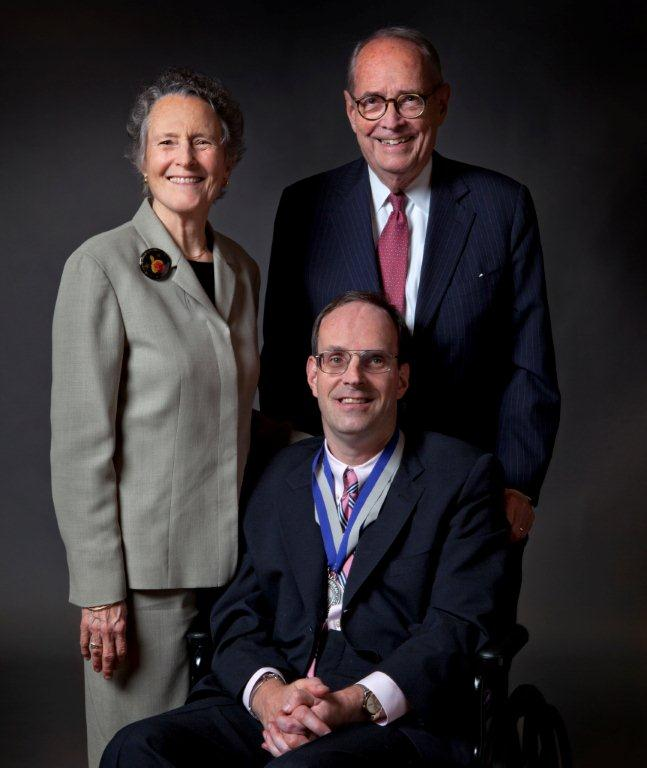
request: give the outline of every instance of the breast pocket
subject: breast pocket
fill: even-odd
[[[451,284],[449,290],[454,298],[466,300],[472,297],[479,297],[477,296],[490,297],[495,292],[503,279],[505,269],[501,266],[493,269],[481,268],[473,268],[469,273],[457,274]]]

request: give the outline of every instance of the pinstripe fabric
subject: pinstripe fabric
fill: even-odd
[[[497,454],[505,469],[507,484],[537,498],[548,465],[559,421],[559,395],[536,214],[528,190],[518,182],[494,172],[453,161],[434,154],[430,212],[416,312],[411,388],[404,409],[415,427],[453,435]],[[313,432],[320,430],[317,407],[306,385],[303,373],[313,318],[334,297],[347,290],[381,290],[371,226],[370,193],[366,163],[360,160],[303,181],[285,189],[277,212],[266,299],[260,393],[262,410],[277,418],[293,420],[300,428]],[[290,360],[285,359],[286,340],[289,340]]]

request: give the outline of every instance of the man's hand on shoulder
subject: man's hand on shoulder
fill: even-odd
[[[535,515],[534,510],[529,498],[518,490],[507,488],[504,491],[504,508],[507,519],[510,525],[510,538],[512,542],[516,542],[527,536],[535,520]]]

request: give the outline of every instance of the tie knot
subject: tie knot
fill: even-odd
[[[390,193],[388,199],[395,213],[401,213],[406,205],[407,199],[405,195],[401,193]]]
[[[355,471],[351,467],[347,467],[343,475],[343,480],[344,492],[347,492],[355,486],[357,485],[358,481]]]

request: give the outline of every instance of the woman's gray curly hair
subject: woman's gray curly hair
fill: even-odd
[[[171,68],[164,71],[157,79],[138,94],[128,119],[127,128],[130,144],[126,157],[141,171],[145,153],[149,115],[154,104],[164,96],[172,95],[195,96],[207,102],[218,116],[222,130],[222,140],[227,158],[232,168],[241,158],[245,150],[243,138],[243,117],[238,104],[219,80],[196,72],[188,68]]]

